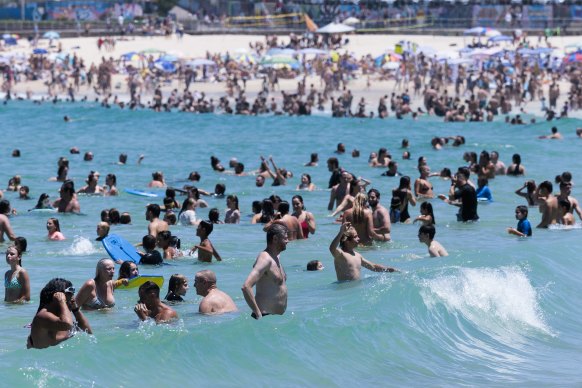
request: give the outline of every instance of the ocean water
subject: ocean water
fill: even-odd
[[[479,205],[480,223],[457,224],[454,207],[432,199],[437,223],[437,239],[449,250],[449,258],[428,258],[426,247],[418,242],[416,225],[392,225],[393,241],[360,250],[367,259],[401,269],[401,274],[378,274],[363,270],[362,281],[337,284],[328,246],[339,227],[327,212],[329,174],[325,162],[340,141],[361,151],[362,157],[339,156],[341,166],[367,179],[382,193],[381,202],[389,206],[390,194],[399,179],[379,176],[383,170],[367,167],[367,154],[386,146],[398,161],[400,171],[416,179],[416,159],[424,154],[433,171],[461,166],[464,151],[498,150],[507,165],[513,153],[520,152],[529,179],[548,180],[568,169],[575,183],[582,181],[582,168],[578,158],[582,140],[574,136],[582,121],[574,119],[512,127],[501,122],[446,124],[428,117],[418,121],[339,119],[324,117],[241,117],[124,111],[85,104],[34,105],[23,102],[1,106],[0,185],[17,173],[31,189],[32,201],[19,201],[14,193],[4,192],[19,213],[11,221],[16,234],[27,237],[30,246],[22,261],[31,278],[32,302],[23,306],[0,304],[0,376],[4,386],[74,387],[79,386],[159,386],[172,384],[190,386],[345,386],[351,384],[394,386],[507,385],[563,386],[582,385],[582,297],[581,232],[580,228],[535,230],[533,238],[521,239],[506,234],[505,228],[516,225],[514,207],[525,202],[513,193],[527,178],[498,177],[490,182],[495,202]],[[203,175],[199,187],[212,191],[216,183],[226,183],[227,193],[238,194],[242,216],[241,225],[217,225],[210,237],[223,258],[222,263],[202,264],[188,256],[163,267],[140,267],[141,274],[162,274],[167,279],[161,294],[165,294],[171,273],[187,274],[192,288],[194,273],[207,267],[217,273],[219,287],[233,297],[240,312],[211,318],[197,314],[199,298],[191,287],[184,303],[176,307],[181,319],[170,326],[139,322],[133,310],[138,291],[115,291],[116,306],[108,311],[86,312],[95,335],[78,335],[56,347],[42,350],[26,350],[27,326],[37,309],[39,292],[49,279],[57,276],[70,279],[77,288],[94,275],[96,262],[107,254],[95,239],[100,210],[113,207],[132,213],[133,225],[111,227],[112,231],[137,244],[148,229],[143,207],[151,200],[122,193],[119,197],[80,197],[82,215],[58,215],[66,241],[48,242],[44,223],[51,214],[27,212],[43,191],[56,198],[60,184],[47,179],[56,175],[58,157],[70,158],[70,174],[79,189],[90,170],[117,174],[118,188],[145,188],[155,170],[162,170],[170,184],[181,187],[190,171],[197,170]],[[259,252],[266,246],[261,226],[250,224],[251,203],[274,193],[290,201],[302,172],[310,173],[319,190],[301,193],[317,221],[317,232],[307,240],[291,242],[281,257],[288,276],[289,300],[287,314],[254,321],[239,290]],[[225,164],[234,156],[250,170],[259,167],[259,155],[273,155],[277,163],[296,173],[286,187],[254,187],[254,176],[236,177],[212,172],[209,161],[214,154]],[[429,146],[432,136],[465,135],[467,145],[435,151]],[[180,237],[185,250],[198,241],[193,227],[174,226],[171,231]],[[536,136],[548,133],[555,124],[565,136],[564,141],[541,141]],[[413,160],[401,160],[400,140],[408,137]],[[315,273],[304,271],[307,261],[321,259],[326,270]],[[436,193],[447,193],[450,182],[431,177]],[[303,167],[312,152],[319,152],[319,167]],[[208,198],[209,207],[227,208],[224,199]],[[121,152],[129,154],[129,163],[123,167],[114,163]],[[535,226],[541,218],[536,208],[530,208],[529,219]],[[90,149],[95,155],[93,162],[83,162],[82,154]],[[21,159],[9,157],[13,148],[21,149]],[[81,155],[69,155],[71,146],[79,146]],[[572,195],[581,198],[582,189],[576,184]],[[135,161],[142,152],[146,157],[140,166]],[[419,214],[418,206],[409,209],[413,217]],[[76,120],[64,124],[64,114]],[[208,209],[198,211],[205,218]]]

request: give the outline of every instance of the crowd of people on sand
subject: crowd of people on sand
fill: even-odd
[[[437,224],[431,200],[436,197],[458,208],[457,220],[461,222],[479,221],[478,202],[494,200],[488,184],[498,175],[525,176],[525,170],[519,154],[514,154],[508,167],[501,161],[497,151],[465,152],[463,165],[453,173],[449,167],[433,173],[425,156],[418,157],[418,179],[398,173],[396,160],[385,147],[376,152],[371,152],[367,162],[370,168],[388,169],[383,175],[399,178],[399,183],[392,191],[389,206],[381,205],[382,193],[367,180],[356,176],[340,166],[338,157],[329,157],[327,167],[331,175],[326,187],[331,191],[327,208],[340,226],[329,246],[338,281],[359,280],[362,267],[377,272],[399,272],[394,268],[368,261],[356,250],[360,246],[375,245],[378,250],[391,238],[392,226],[400,223],[418,223],[418,241],[426,245],[430,257],[448,256],[447,249],[435,239]],[[180,188],[168,187],[162,171],[155,171],[148,187],[166,188],[163,204],[151,203],[146,208],[145,217],[149,224],[139,252],[141,265],[160,265],[165,261],[178,259],[185,254],[195,254],[201,262],[221,261],[221,256],[209,238],[215,226],[223,223],[238,224],[242,220],[236,193],[227,194],[224,183],[218,183],[212,192],[195,187],[201,176],[194,170],[187,179],[192,183]],[[301,192],[308,193],[316,188],[308,173],[303,173],[290,203],[276,195],[252,203],[252,224],[262,224],[266,235],[266,249],[259,253],[241,291],[255,319],[271,314],[284,314],[287,306],[286,274],[279,257],[290,241],[311,238],[317,231],[316,218],[306,208]],[[93,333],[85,311],[115,307],[114,290],[139,275],[139,266],[132,262],[106,258],[98,261],[94,278],[87,280],[78,290],[66,279],[54,278],[40,291],[39,308],[32,322],[27,344],[29,348],[44,348],[67,340],[78,330]],[[538,183],[528,180],[514,192],[527,203],[516,207],[517,227],[506,229],[509,234],[525,237],[532,237],[532,227],[528,219],[528,209],[538,206],[541,217],[538,229],[555,224],[569,226],[575,224],[574,211],[582,220],[582,211],[578,202],[572,195],[572,174],[566,171],[554,178],[560,192],[554,195],[554,183],[548,180]],[[17,236],[11,222],[18,228],[18,214],[7,199],[0,199],[0,243],[6,237],[14,243],[6,248],[6,261],[10,269],[5,272],[5,303],[24,303],[30,301],[31,281],[22,261],[27,248],[27,238]],[[112,196],[118,195],[115,176],[108,173],[104,187],[99,182],[100,174],[94,170],[89,173],[84,187],[76,190],[73,180],[68,179],[68,158],[60,157],[56,181],[62,182],[58,198],[52,202],[48,194],[43,193],[30,211],[52,208],[58,213],[81,212],[78,194]],[[139,301],[133,309],[140,320],[152,319],[157,323],[169,322],[179,317],[171,304],[182,301],[189,288],[187,276],[176,274],[170,278],[165,301],[160,298],[160,287],[149,280],[139,288]],[[256,187],[289,185],[294,176],[292,172],[277,165],[273,157],[261,157],[258,170],[247,172],[243,163],[232,157],[227,169],[216,156],[210,156],[210,164],[215,174],[254,175]],[[237,307],[231,297],[218,288],[216,275],[210,269],[197,272],[193,283],[197,294],[203,297],[198,312],[205,314],[218,314],[236,311]],[[131,215],[112,208],[101,211],[96,231],[98,242],[106,238],[112,225],[131,222]],[[171,226],[179,223],[195,227],[200,242],[187,251],[181,250],[180,239],[171,233]],[[29,187],[22,185],[22,176],[13,176],[5,190],[18,192],[20,201],[31,200]],[[201,216],[201,209],[209,207],[203,196],[225,198],[227,209],[222,220],[218,208],[209,209],[208,217]],[[65,239],[57,217],[50,217],[46,224],[48,241]],[[437,149],[444,149],[450,139],[453,146],[461,146],[466,142],[462,135],[432,139],[430,143]],[[435,194],[430,178],[450,180],[450,191],[445,194]],[[304,168],[317,168],[319,161],[318,153],[312,153]],[[310,261],[306,270],[322,270],[325,266],[319,261]],[[403,158],[410,157],[408,139],[402,139]],[[541,139],[559,140],[557,127]],[[339,143],[335,151],[338,156],[346,153],[346,145]],[[409,210],[420,202],[420,214],[414,217]],[[120,154],[118,164],[127,164],[127,154]],[[91,161],[94,155],[87,151],[82,158]],[[115,280],[115,264],[120,264],[119,273]],[[80,149],[73,147],[70,154],[80,154]],[[351,155],[357,159],[361,154],[355,149]],[[20,150],[13,150],[13,157],[20,157]],[[179,193],[185,198],[180,204]]]
[[[103,56],[100,63],[89,63],[75,54],[62,54],[63,58],[52,60],[41,54],[31,54],[23,64],[16,64],[13,59],[7,63],[0,63],[6,79],[2,87],[7,99],[12,98],[15,83],[43,79],[47,88],[46,96],[36,102],[61,101],[64,94],[67,101],[86,100],[90,94],[105,107],[117,106],[122,109],[151,109],[157,111],[172,111],[252,115],[267,114],[284,115],[309,115],[316,111],[331,112],[333,117],[385,118],[391,116],[401,119],[408,116],[414,119],[427,115],[437,116],[446,121],[489,121],[502,114],[513,124],[524,124],[521,115],[535,109],[532,104],[537,104],[548,120],[559,119],[582,107],[582,82],[579,62],[568,63],[548,55],[544,58],[520,53],[531,52],[535,47],[535,37],[530,38],[525,35],[515,40],[513,51],[502,51],[492,60],[461,63],[418,50],[415,44],[404,41],[402,53],[385,55],[399,59],[389,70],[370,53],[358,59],[346,52],[342,54],[301,54],[302,49],[320,50],[343,45],[347,42],[337,35],[291,35],[286,39],[268,34],[263,41],[249,43],[249,53],[206,53],[206,61],[215,65],[192,66],[183,61],[174,62],[168,67],[158,65],[164,54],[142,54],[139,65],[124,59]],[[394,80],[394,87],[375,102],[356,95],[360,90],[352,90],[352,85],[357,78],[366,79],[366,91],[379,81]],[[291,58],[298,66],[267,67],[249,57],[253,54],[261,57],[274,50],[296,50]],[[225,94],[212,96],[194,89],[199,82],[220,82],[225,84]],[[261,80],[260,90],[253,99],[247,92],[247,82]],[[297,87],[290,90],[281,90],[279,79],[296,79]],[[114,83],[114,74],[126,74],[125,88],[120,82]],[[551,42],[540,37],[536,46],[551,49]],[[172,92],[162,91],[164,85],[174,85]],[[319,81],[308,81],[308,76],[315,76]],[[559,89],[565,84],[569,90]],[[26,98],[32,98],[32,93],[28,92]]]

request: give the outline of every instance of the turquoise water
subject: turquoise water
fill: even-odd
[[[570,169],[576,183],[582,180],[582,166],[576,158],[582,141],[574,133],[581,121],[572,119],[557,122],[565,141],[540,141],[536,136],[549,133],[550,123],[511,127],[502,123],[446,124],[430,119],[418,121],[335,119],[324,117],[231,117],[108,110],[90,105],[35,105],[14,102],[0,109],[4,140],[0,144],[0,183],[18,173],[31,188],[33,201],[19,201],[14,193],[4,193],[20,214],[11,220],[15,233],[27,237],[30,246],[22,261],[31,278],[33,302],[25,306],[0,305],[0,375],[4,386],[159,386],[163,384],[237,386],[344,386],[350,384],[394,386],[405,385],[573,385],[582,384],[582,328],[580,230],[535,230],[532,239],[517,239],[505,233],[505,227],[515,226],[514,207],[525,202],[513,194],[526,178],[498,177],[490,185],[496,202],[479,206],[480,223],[457,224],[453,207],[433,199],[437,224],[437,239],[449,250],[449,258],[431,258],[417,239],[417,225],[393,225],[392,242],[360,250],[368,260],[400,268],[401,274],[380,274],[364,271],[360,282],[337,284],[328,245],[339,229],[327,212],[329,174],[324,163],[340,141],[362,151],[362,157],[340,156],[340,165],[369,180],[383,195],[381,200],[386,206],[397,181],[367,166],[367,154],[385,146],[397,157],[400,170],[416,179],[416,159],[423,154],[433,170],[460,167],[464,151],[498,150],[507,165],[515,152],[520,152],[530,180],[542,181]],[[132,213],[133,225],[112,227],[112,231],[136,243],[148,231],[143,212],[148,199],[122,193],[119,197],[80,197],[82,215],[58,215],[66,241],[47,242],[45,224],[48,214],[26,213],[43,191],[55,198],[60,184],[47,180],[56,174],[58,156],[67,156],[71,162],[70,175],[80,188],[90,170],[117,174],[119,188],[145,188],[155,170],[163,170],[168,181],[181,186],[190,171],[197,170],[203,175],[199,187],[210,190],[220,181],[241,200],[242,224],[216,226],[211,237],[224,262],[200,265],[190,256],[162,268],[141,267],[141,274],[163,274],[167,280],[172,273],[186,274],[192,283],[195,272],[208,267],[217,273],[219,287],[231,295],[240,309],[240,313],[210,318],[197,314],[199,298],[191,288],[184,304],[176,307],[181,319],[173,325],[140,324],[133,310],[138,292],[117,290],[115,309],[87,313],[95,336],[79,335],[54,348],[26,351],[27,328],[38,306],[38,294],[46,282],[56,276],[69,278],[77,288],[94,274],[96,261],[107,254],[94,239],[100,210],[113,207]],[[317,220],[317,232],[307,240],[292,242],[281,256],[288,275],[289,300],[287,314],[254,321],[240,290],[258,252],[266,246],[261,227],[249,224],[251,202],[275,193],[290,201],[301,172],[309,172],[320,190],[301,194]],[[250,170],[259,166],[259,155],[273,155],[277,163],[295,172],[287,187],[254,188],[254,177],[233,177],[212,172],[208,158],[215,154],[226,164],[234,156]],[[432,136],[465,135],[466,146],[435,151],[429,146]],[[171,229],[188,248],[198,241],[194,229],[177,225]],[[412,161],[401,160],[399,145],[402,137],[410,138]],[[304,272],[305,264],[314,258],[325,262],[325,271],[315,273]],[[450,182],[431,177],[436,193],[447,193]],[[319,152],[320,167],[303,167],[311,152]],[[130,163],[124,167],[114,164],[119,153],[128,152]],[[540,220],[538,210],[531,207],[529,218],[534,226]],[[226,209],[225,201],[211,198],[208,206]],[[82,154],[90,149],[96,156],[93,162],[83,162]],[[16,159],[9,156],[13,148],[20,148],[23,157]],[[71,146],[79,146],[81,155],[69,155]],[[65,114],[78,120],[65,125],[62,118]],[[573,195],[582,199],[580,185],[573,188]],[[140,153],[147,155],[141,165],[134,163]],[[418,216],[418,206],[409,211]]]

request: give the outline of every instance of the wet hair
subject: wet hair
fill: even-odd
[[[43,204],[44,200],[50,197],[49,196],[47,193],[42,193],[39,198],[35,207],[33,208],[36,209],[42,209],[44,205]]]
[[[166,231],[162,231],[158,233],[157,238],[164,241],[168,241],[170,240],[172,236],[171,231],[167,230]]]
[[[130,277],[131,265],[134,264],[135,266],[135,263],[131,261],[127,260],[129,261],[124,261],[121,265],[119,269],[119,273],[118,279],[129,279]]]
[[[213,224],[210,222],[205,220],[201,220],[203,221],[200,221],[199,226],[200,227],[205,230],[206,234],[206,236],[208,236],[212,233],[213,229]]]
[[[571,182],[572,178],[572,176],[571,172],[567,171],[565,171],[560,175],[562,183],[563,182],[567,182],[567,183]]]
[[[312,181],[310,174],[304,173],[303,175],[302,173],[302,178],[303,176],[307,177],[308,181],[309,185],[310,183],[311,185]]]
[[[168,291],[166,295],[165,299],[170,300],[167,298],[172,298],[172,294],[177,295],[178,290],[187,280],[186,276],[185,276],[181,274],[173,274],[170,278],[168,284]]]
[[[120,219],[120,224],[130,224],[131,222],[131,217],[130,213],[126,212],[125,212],[121,214]]]
[[[100,270],[104,268],[107,263],[111,263],[114,264],[113,260],[109,258],[101,258],[97,263],[96,268],[96,272],[94,280],[95,280],[96,283],[99,279],[99,274]]]
[[[213,208],[209,210],[208,216],[208,220],[212,223],[214,224],[219,223],[219,219],[220,215],[218,208]]]
[[[566,212],[570,212],[571,208],[571,202],[567,199],[561,199],[558,201],[560,209],[561,208],[565,208]]]
[[[306,266],[307,271],[316,271],[318,270],[318,266],[319,262],[318,260],[312,260],[307,263],[307,268]]]
[[[515,153],[517,154],[513,154],[512,159],[513,163],[515,163],[518,167],[521,163],[521,158],[520,154],[519,154]]]
[[[142,244],[144,248],[150,250],[155,249],[156,245],[156,237],[155,237],[152,235],[145,235],[142,239]]]
[[[4,199],[0,201],[0,214],[6,214],[10,212],[10,202],[6,199]]]
[[[211,156],[210,161],[211,161],[211,165],[214,170],[222,172],[223,170],[224,172],[224,167],[220,165],[220,160],[214,156]]]
[[[165,192],[165,196],[171,198],[174,200],[176,196],[176,192],[175,189],[171,188],[167,188]]]
[[[460,167],[459,167],[457,171],[457,175],[462,175],[467,180],[469,179],[470,175],[470,170],[468,167],[464,166]]]
[[[432,225],[422,225],[419,229],[419,234],[428,234],[430,240],[433,240],[436,233],[436,230],[434,226]]]
[[[540,183],[538,187],[539,190],[544,189],[545,189],[550,193],[552,193],[553,189],[553,186],[551,182],[549,181],[544,181]]]
[[[161,210],[159,205],[155,204],[151,204],[147,205],[147,211],[152,213],[155,218],[158,218],[160,214]]]
[[[318,160],[318,153],[311,153],[310,158],[310,163],[316,163]]]
[[[229,200],[235,204],[235,209],[238,210],[239,210],[239,204],[238,197],[236,195],[232,194],[227,196],[227,201]]]
[[[420,208],[421,211],[424,210],[432,217],[432,223],[430,224],[436,224],[435,216],[434,215],[433,208],[431,203],[427,201],[425,201],[421,203]]]
[[[300,195],[295,195],[292,197],[292,201],[296,199],[300,201],[299,202],[303,205],[304,205],[304,201],[302,196]],[[305,206],[303,209],[305,210]]]
[[[377,198],[380,199],[381,195],[379,191],[380,190],[378,190],[374,188],[373,188],[368,191],[368,195],[369,197],[370,193],[375,193]]]
[[[61,232],[59,221],[57,218],[52,218],[52,217],[48,219],[48,220],[52,221],[55,227],[56,227],[56,231]]]
[[[450,169],[445,167],[445,168],[442,169],[440,173],[440,176],[444,178],[451,178],[452,176],[451,170]]]
[[[398,189],[405,189],[409,187],[410,183],[410,177],[408,176],[402,176],[400,179],[399,185]]]
[[[41,291],[39,299],[39,307],[37,312],[49,305],[53,299],[53,295],[58,292],[64,292],[68,288],[74,286],[71,282],[65,279],[59,278],[54,278],[49,281]]]
[[[327,161],[328,164],[332,165],[333,168],[339,168],[339,160],[335,157],[330,157]]]
[[[271,221],[274,217],[274,209],[273,202],[269,199],[264,199],[262,203],[261,217],[260,217],[259,221],[262,223],[267,223]]]
[[[125,164],[127,160],[127,154],[123,153],[122,152],[119,156],[119,162]]]
[[[261,201],[256,200],[252,202],[252,210],[254,214],[257,214],[262,212],[262,201]]]
[[[279,212],[282,216],[288,214],[290,209],[290,203],[284,200],[279,204]]]
[[[155,181],[161,181],[163,177],[163,173],[160,171],[156,171],[152,173],[152,179]]]
[[[275,223],[271,225],[267,231],[266,236],[267,244],[268,244],[272,243],[274,236],[278,236],[282,238],[286,238],[288,235],[288,230],[286,226],[281,224]]]
[[[516,207],[516,210],[525,215],[526,219],[528,215],[528,207],[523,205],[520,205]]]
[[[14,241],[14,245],[21,251],[19,252],[26,252],[27,248],[27,241],[25,237],[18,236]]]
[[[217,183],[215,186],[215,190],[214,194],[217,195],[224,195],[226,188],[225,184],[221,183]]]
[[[12,152],[12,157],[20,157],[21,155],[21,153],[19,149],[14,149]]]
[[[158,299],[160,290],[159,286],[155,283],[151,281],[147,281],[139,287],[139,295],[145,294],[147,293],[154,292],[154,293]]]
[[[201,177],[199,173],[196,171],[194,171],[190,173],[188,177],[188,180],[195,181],[199,181]]]
[[[120,223],[120,220],[121,216],[118,209],[114,208],[113,208],[108,211],[109,218],[109,223],[115,225]]]
[[[72,195],[75,193],[74,182],[71,180],[65,180],[62,185],[61,187],[63,192],[67,192]]]
[[[239,162],[234,167],[234,169],[235,173],[239,174],[243,172],[244,172],[244,164]]]

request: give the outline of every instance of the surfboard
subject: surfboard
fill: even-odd
[[[145,282],[150,281],[155,282],[153,283],[157,284],[161,289],[164,283],[164,277],[160,275],[140,275],[129,280],[128,286],[122,285],[119,286],[115,289],[128,289],[137,288],[144,284]]]
[[[115,260],[131,261],[137,264],[140,261],[141,257],[134,246],[126,240],[120,236],[115,234],[110,234],[102,240],[103,245],[110,257]]]
[[[152,192],[147,192],[142,190],[132,189],[125,188],[124,191],[129,194],[139,196],[153,198],[158,198],[160,195],[156,193]]]

